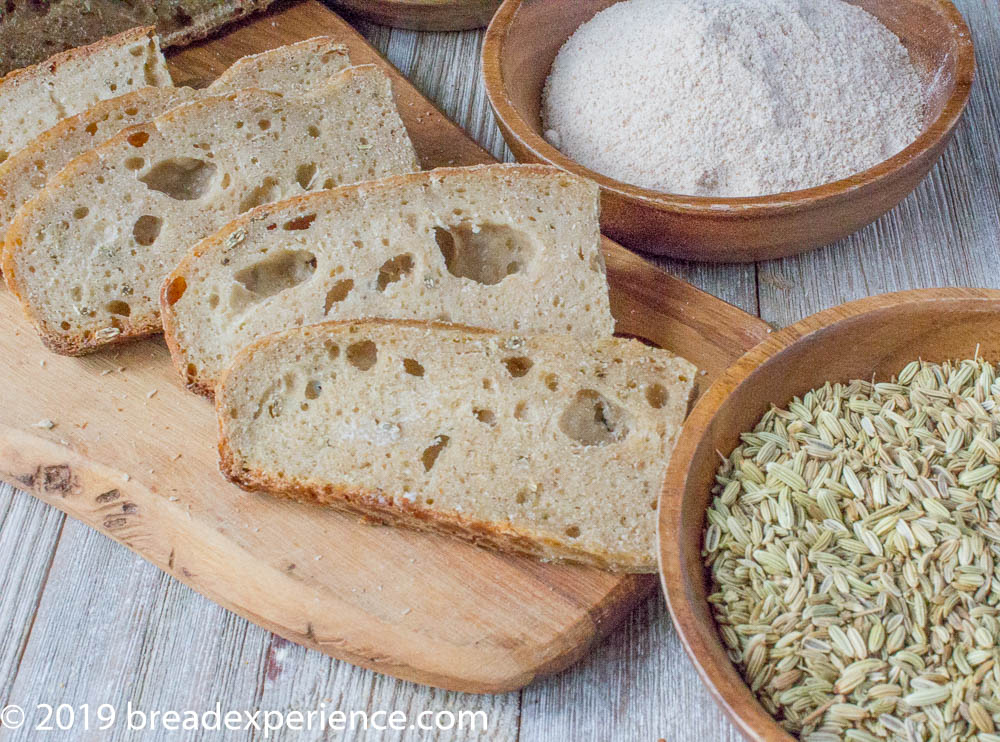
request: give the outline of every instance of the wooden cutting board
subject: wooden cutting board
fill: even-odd
[[[444,688],[476,692],[506,692],[573,663],[656,586],[653,576],[620,576],[502,556],[444,538],[363,525],[353,519],[318,508],[247,494],[226,483],[217,472],[212,405],[181,388],[160,339],[79,359],[51,355],[41,347],[10,293],[0,296],[0,477],[120,542],[207,597],[290,640],[373,670]],[[767,333],[764,323],[660,271],[613,243],[605,242],[613,309],[621,332],[640,336],[681,353],[703,368],[702,386]],[[283,6],[216,39],[179,52],[170,59],[178,81],[206,83],[239,56],[323,33],[343,40],[356,63],[376,63],[393,77],[397,102],[425,167],[488,162],[490,157],[427,101],[344,21],[316,1]]]

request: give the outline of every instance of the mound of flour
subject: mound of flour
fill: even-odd
[[[547,139],[569,157],[591,169],[618,180],[670,193],[712,196],[755,196],[816,186],[865,170],[907,147],[921,132],[925,106],[919,74],[898,38],[868,12],[839,0],[626,0],[604,10],[579,28],[559,51],[544,88],[542,114]]]

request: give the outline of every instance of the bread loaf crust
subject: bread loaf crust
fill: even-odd
[[[206,37],[220,27],[268,7],[274,0],[142,0],[138,2],[124,2],[120,0],[47,0],[43,3],[32,0],[13,0],[0,23],[0,73],[32,65],[63,50],[92,43],[109,35],[126,32],[136,26],[151,28],[154,24],[164,46],[181,46]]]

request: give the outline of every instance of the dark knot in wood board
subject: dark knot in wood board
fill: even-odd
[[[76,482],[69,465],[61,465],[38,466],[33,473],[16,477],[17,481],[28,489],[39,489],[44,492],[64,495],[71,494],[75,489]]]

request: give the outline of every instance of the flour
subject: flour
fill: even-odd
[[[627,0],[602,11],[576,31],[558,53],[544,89],[542,114],[547,139],[573,160],[610,178],[661,191],[690,195],[754,196],[812,187],[858,173],[901,151],[920,134],[925,110],[920,76],[899,39],[868,12],[839,0]]]

